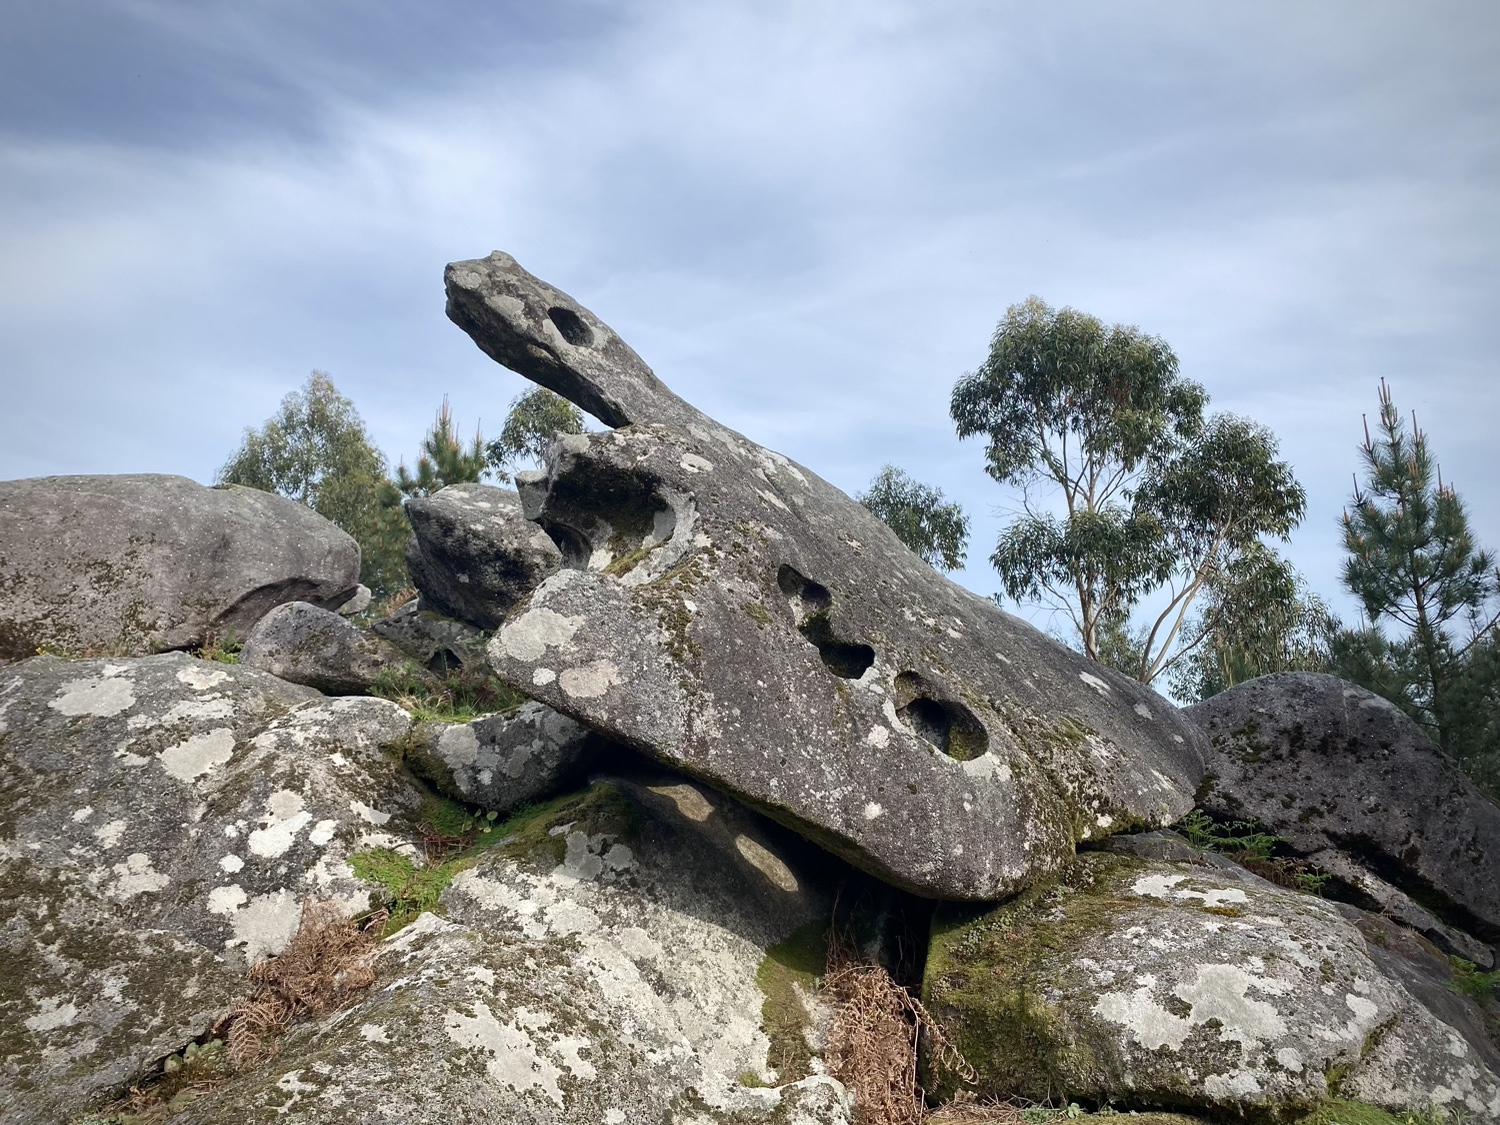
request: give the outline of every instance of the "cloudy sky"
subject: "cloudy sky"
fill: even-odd
[[[998,587],[985,561],[1012,498],[982,474],[980,445],[956,441],[945,405],[954,379],[980,362],[1003,309],[1031,293],[1166,337],[1214,405],[1269,424],[1310,493],[1310,511],[1290,550],[1316,590],[1337,595],[1338,517],[1381,377],[1419,418],[1486,543],[1500,548],[1496,437],[1500,406],[1500,7],[1490,0],[1045,1],[755,0],[454,0],[51,0],[8,6],[0,38],[0,476],[161,471],[208,481],[240,439],[316,368],[330,372],[392,459],[411,456],[444,393],[464,426],[496,430],[522,382],[487,359],[443,317],[442,265],[503,248],[612,324],[675,390],[721,420],[855,492],[889,460],[961,501],[976,524],[965,583],[983,594]]]

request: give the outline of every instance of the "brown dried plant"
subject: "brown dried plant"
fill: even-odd
[[[241,1069],[274,1055],[278,1038],[298,1019],[319,1016],[347,1005],[376,980],[372,966],[376,940],[369,926],[358,928],[335,902],[309,902],[304,905],[298,930],[281,954],[255,963],[248,975],[257,992],[234,1008],[215,1025],[214,1034],[226,1038],[230,1062]]]
[[[884,966],[858,958],[846,942],[830,940],[829,969],[821,988],[837,1005],[827,1044],[827,1056],[831,1072],[854,1094],[857,1125],[922,1125],[928,1118],[924,1091],[918,1080],[919,1043],[926,1048],[933,1070],[952,1073],[964,1082],[974,1081],[974,1072],[920,1001],[894,980]]]

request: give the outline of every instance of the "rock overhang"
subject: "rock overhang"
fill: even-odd
[[[525,515],[550,532],[567,566],[543,582],[504,624],[488,650],[497,672],[542,702],[764,810],[862,868],[906,890],[939,898],[994,899],[1043,879],[1070,855],[1077,842],[1124,829],[1170,823],[1188,810],[1202,775],[1203,736],[1151,690],[1111,673],[938,574],[904,547],[873,515],[812,472],[718,424],[667,390],[615,333],[570,297],[526,273],[506,254],[448,266],[449,314],[492,357],[569,399],[615,429],[559,439],[543,470],[518,479]]]

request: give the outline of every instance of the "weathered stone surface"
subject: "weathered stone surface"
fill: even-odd
[[[849,1120],[848,1098],[808,1054],[778,1071],[768,1056],[774,1046],[761,1028],[762,989],[781,942],[826,925],[832,899],[826,875],[798,860],[811,850],[715,795],[677,779],[608,780],[528,821],[455,879],[442,898],[444,917],[427,914],[386,942],[378,965],[381,981],[356,1007],[293,1033],[277,1060],[210,1093],[175,1120],[181,1125],[207,1125],[232,1120],[250,1125],[394,1125],[480,1121],[496,1125],[650,1122],[833,1125]]]
[[[114,476],[63,476],[0,482],[0,663],[33,656],[41,645],[78,653],[134,654],[193,646],[209,638],[234,633],[243,638],[266,611],[283,602],[301,600],[332,608],[349,599],[358,584],[360,552],[352,537],[306,507],[270,493],[241,487],[207,488],[180,476],[142,474]]]
[[[376,634],[394,644],[420,665],[435,672],[478,664],[483,666],[486,636],[480,629],[423,608],[418,598],[413,598],[390,615],[373,623],[371,627]]]
[[[579,778],[597,752],[599,740],[576,722],[540,703],[527,702],[513,712],[486,716],[467,723],[419,722],[407,742],[405,754],[408,765],[442,792],[459,801],[504,814],[518,806],[552,796]]]
[[[408,657],[388,641],[353,624],[338,613],[299,601],[282,604],[265,615],[249,634],[240,653],[240,663],[331,695],[364,694],[374,683],[382,670],[404,664]]]
[[[547,579],[509,619],[488,651],[501,676],[564,713],[740,796],[883,879],[920,894],[973,900],[1000,897],[1048,876],[1071,854],[1076,841],[1126,828],[1167,824],[1187,811],[1201,776],[1201,733],[1149,689],[1110,673],[944,578],[910,552],[874,516],[814,474],[724,428],[667,391],[613,331],[571,299],[499,255],[448,266],[449,315],[489,354],[622,430],[562,438],[553,446],[546,473],[520,475],[524,508],[562,547],[568,567]]]
[[[1254,1119],[1290,1120],[1333,1097],[1353,1098],[1391,1110],[1459,1110],[1480,1120],[1500,1120],[1500,1086],[1494,1049],[1481,1034],[1482,1018],[1456,995],[1434,1012],[1419,999],[1419,968],[1399,969],[1342,912],[1355,909],[1279,888],[1237,868],[1088,852],[1070,864],[1059,884],[982,913],[950,906],[936,919],[926,968],[925,1001],[981,1074],[981,1092],[1181,1106]]]
[[[0,1120],[53,1125],[117,1094],[201,1034],[249,989],[244,974],[254,958],[279,952],[297,926],[301,905],[309,897],[338,900],[353,910],[365,907],[370,889],[354,877],[345,860],[358,847],[398,846],[415,837],[420,794],[379,749],[407,733],[411,719],[394,704],[374,699],[330,700],[261,672],[170,654],[133,659],[68,661],[42,656],[0,670],[0,888],[4,888],[6,923],[0,930]]]
[[[337,606],[337,612],[344,616],[353,616],[364,612],[371,603],[373,595],[371,589],[361,584],[356,587],[354,594],[345,602]]]
[[[514,490],[472,483],[449,486],[428,497],[410,500],[405,508],[414,531],[406,550],[407,567],[426,607],[488,631],[497,628],[510,608],[561,566],[561,552],[543,530],[523,518],[519,496]]]
[[[1256,820],[1378,902],[1383,896],[1378,883],[1392,884],[1447,924],[1491,945],[1500,940],[1500,879],[1496,875],[1500,846],[1500,807],[1480,793],[1409,718],[1381,697],[1334,677],[1309,673],[1283,673],[1249,681],[1186,710],[1210,735],[1209,776],[1201,799],[1205,807],[1223,815]],[[1440,927],[1428,927],[1428,936],[1441,944],[1453,944]],[[1338,868],[1337,854],[1370,876]],[[1463,955],[1488,959],[1471,949]]]

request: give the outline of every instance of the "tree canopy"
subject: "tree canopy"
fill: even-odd
[[[1093,316],[1068,308],[1057,310],[1034,297],[1011,307],[996,328],[985,363],[956,382],[949,407],[960,437],[983,436],[987,469],[994,480],[1021,490],[1021,511],[1000,536],[991,558],[1010,598],[1040,602],[1067,613],[1086,655],[1125,663],[1137,678],[1149,683],[1202,643],[1213,616],[1190,629],[1189,609],[1207,584],[1266,534],[1284,538],[1303,516],[1306,498],[1267,428],[1226,413],[1205,419],[1206,391],[1179,373],[1178,360],[1166,343],[1133,327],[1105,325]],[[1143,597],[1162,589],[1166,606],[1132,635],[1129,621]]]
[[[409,472],[403,459],[398,466],[395,478],[384,495],[387,506],[398,504],[404,499],[427,496],[449,485],[481,481],[489,472],[482,436],[477,428],[473,439],[466,445],[460,439],[446,394],[437,412],[434,423],[425,436],[416,463],[416,474]]]
[[[1500,583],[1494,556],[1475,542],[1463,503],[1452,483],[1444,485],[1424,433],[1413,420],[1409,431],[1395,406],[1389,387],[1382,381],[1379,392],[1380,412],[1374,437],[1367,421],[1362,454],[1365,473],[1341,519],[1345,557],[1343,584],[1360,602],[1366,616],[1364,627],[1341,638],[1338,654],[1341,673],[1394,701],[1425,726],[1444,750],[1462,760],[1483,757],[1495,771],[1500,753],[1491,704],[1500,701],[1500,642],[1496,642]]]
[[[261,428],[246,428],[242,443],[216,474],[217,484],[238,484],[277,493],[308,506],[341,527],[358,542],[362,554],[361,581],[381,595],[408,584],[403,551],[409,528],[399,510],[392,516],[380,503],[386,480],[385,456],[374,446],[352,401],[340,394],[328,374],[314,370],[302,388],[285,396],[277,412]]]
[[[547,388],[537,387],[512,400],[505,423],[498,438],[491,441],[486,448],[487,464],[500,480],[508,481],[518,466],[528,462],[534,466],[539,465],[547,448],[557,435],[582,433],[584,429],[583,415],[577,407]]]
[[[891,528],[902,542],[927,563],[944,570],[953,570],[963,567],[970,523],[958,503],[946,502],[940,490],[913,480],[902,470],[887,463],[872,481],[869,489],[855,498]]]

